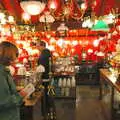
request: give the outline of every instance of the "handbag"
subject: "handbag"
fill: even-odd
[[[53,86],[48,86],[48,95],[51,96],[55,96],[55,90]]]

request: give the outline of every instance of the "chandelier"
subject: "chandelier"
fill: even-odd
[[[44,3],[46,2],[34,0],[29,0],[25,1],[27,0],[22,0],[20,3],[21,8],[27,13],[31,15],[37,15],[41,13],[44,9],[46,4]]]

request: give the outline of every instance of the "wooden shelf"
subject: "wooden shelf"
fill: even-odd
[[[66,87],[68,86],[64,87],[54,86],[56,88],[68,88],[73,89],[74,88],[75,90],[76,86],[74,87]]]
[[[74,76],[76,74],[73,72],[68,72],[64,73],[60,72],[61,73],[55,73],[54,72],[53,77],[56,77],[59,76],[57,77],[62,76]]]
[[[55,99],[76,99],[76,96],[55,96]]]

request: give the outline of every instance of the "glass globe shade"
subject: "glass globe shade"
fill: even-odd
[[[20,3],[20,4],[23,10],[29,14],[32,15],[37,15],[41,13],[44,9],[45,7],[45,3],[44,2],[36,1],[23,1],[21,2]]]
[[[93,46],[96,47],[98,47],[100,41],[98,40],[94,40],[93,42]]]

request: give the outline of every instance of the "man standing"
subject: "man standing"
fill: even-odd
[[[40,51],[40,55],[38,59],[38,65],[42,65],[45,69],[45,72],[42,73],[42,77],[41,77],[44,88],[45,86],[44,96],[42,100],[42,113],[43,117],[47,117],[47,115],[49,111],[49,102],[48,98],[49,100],[48,95],[48,86],[50,81],[49,76],[50,78],[49,74],[51,71],[50,72],[51,68],[51,63],[50,65],[51,59],[51,54],[50,50],[46,48],[46,43],[44,41],[40,41],[39,46],[38,44],[38,48]]]

